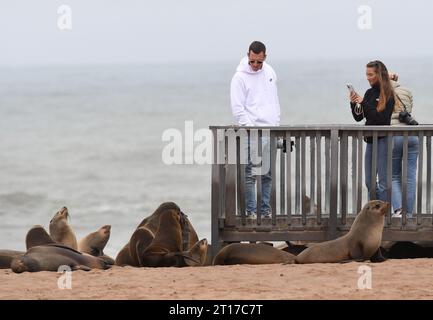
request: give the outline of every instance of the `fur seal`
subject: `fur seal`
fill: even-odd
[[[376,261],[381,261],[380,251],[378,252],[381,242],[384,223],[384,216],[389,208],[390,204],[379,200],[374,200],[367,203],[358,214],[348,233],[341,237],[333,240],[315,244],[301,252],[295,259],[296,263],[304,264],[305,263],[333,263],[351,260],[363,261],[369,259]]]
[[[129,242],[129,250],[131,261],[130,265],[138,267],[142,265],[140,257],[147,247],[151,244],[155,237],[154,233],[146,227],[143,226],[138,228],[133,234]]]
[[[98,230],[94,232],[89,234],[83,238],[78,242],[78,251],[89,254],[95,256],[100,256],[104,255],[103,251],[110,237],[111,231],[111,225],[105,225]]]
[[[12,250],[0,250],[0,269],[7,269],[11,268],[11,263],[14,258],[21,256],[25,254],[25,252]]]
[[[25,271],[33,272],[42,271],[58,271],[59,266],[66,265],[72,268],[70,270],[81,270],[88,271],[95,268],[98,269],[107,269],[110,267],[104,260],[90,255],[81,253],[69,247],[56,244],[52,244],[48,245],[44,245],[33,247],[27,251],[24,255],[13,259],[10,266],[15,273],[21,273]]]
[[[71,248],[77,250],[77,241],[74,233],[71,227],[68,222],[69,215],[68,210],[65,206],[56,213],[50,222],[49,228],[50,234],[53,240],[58,243],[62,244]]]
[[[104,254],[103,250],[105,247],[110,237],[111,233],[111,225],[105,225],[98,230],[94,232],[89,234],[83,238],[78,242],[78,251],[80,252],[89,254],[96,257],[99,257],[111,265],[114,265],[115,261],[110,257]]]
[[[295,256],[287,252],[265,244],[257,243],[259,244],[243,243],[232,243],[222,248],[215,257],[213,261],[213,265],[223,265],[246,264],[270,264],[285,263],[287,264],[294,263]]]
[[[115,264],[121,266],[127,265],[139,267],[139,262],[135,253],[130,253],[137,250],[137,241],[140,242],[139,246],[141,249],[145,248],[147,243],[150,244],[151,234],[154,236],[157,232],[160,224],[161,216],[163,213],[169,210],[173,210],[183,215],[185,224],[184,227],[188,229],[187,238],[183,239],[186,243],[187,250],[193,247],[199,241],[197,234],[189,220],[181,211],[178,205],[173,202],[165,202],[160,205],[151,215],[143,219],[137,227],[136,231],[140,228],[144,227],[147,229],[142,229],[132,235],[131,239],[134,238],[134,240],[131,245],[131,240],[120,250],[115,260]],[[144,237],[141,240],[140,237]]]
[[[173,209],[164,211],[161,215],[158,230],[149,244],[142,253],[137,252],[137,258],[140,266],[151,267],[168,267],[173,266],[177,267],[203,265],[206,259],[207,243],[206,239],[199,241],[188,250],[183,250],[183,237],[181,223],[181,213]],[[140,228],[146,232],[147,236],[151,239],[151,230]]]
[[[26,249],[28,250],[33,247],[41,245],[51,244],[55,244],[56,243],[41,225],[35,225],[27,232],[25,243],[26,241]]]

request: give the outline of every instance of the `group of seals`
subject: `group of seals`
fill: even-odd
[[[167,202],[160,205],[153,214],[143,220],[138,226],[132,235],[129,242],[123,247],[116,257],[115,264],[119,266],[150,267],[163,267],[174,266],[178,267],[203,265],[205,263],[207,250],[207,240],[203,239],[199,241],[195,230],[187,217],[174,202]]]
[[[49,228],[50,232],[49,235],[42,225],[34,225],[27,233],[25,241],[26,245],[26,252],[6,250],[0,250],[0,268],[9,268],[18,273],[26,271],[32,272],[41,271],[57,271],[60,266],[64,265],[68,266],[73,270],[89,270],[94,268],[105,269],[114,264],[114,260],[108,256],[104,255],[103,251],[109,239],[110,235],[111,226],[107,225],[81,239],[78,246],[75,234],[68,222],[69,214],[67,207],[62,207],[54,216],[50,222]]]
[[[291,247],[286,250],[282,250],[261,244],[231,244],[221,249],[214,259],[213,264],[249,264],[282,263],[288,264],[295,263],[301,264],[310,263],[334,263],[352,260],[359,261],[363,261],[369,259],[373,262],[378,262],[386,260],[381,254],[380,248],[384,223],[384,217],[389,208],[390,204],[379,200],[374,200],[367,203],[358,214],[348,233],[337,239],[320,243],[314,244],[307,248],[305,246]],[[290,251],[300,254],[295,256]]]
[[[94,268],[105,269],[114,264],[141,267],[196,266],[205,264],[208,244],[206,239],[198,240],[197,234],[187,217],[174,202],[168,202],[160,205],[154,213],[142,221],[132,235],[129,242],[118,254],[115,261],[111,258],[105,255],[103,251],[109,239],[111,231],[111,225],[105,225],[95,232],[89,234],[78,241],[68,221],[70,216],[67,208],[63,207],[54,215],[49,225],[49,233],[40,225],[33,226],[28,232],[25,240],[27,252],[7,250],[0,250],[0,268],[10,268],[15,272],[57,271],[59,267],[64,265],[68,266],[73,270],[89,270]]]
[[[39,224],[29,230],[26,237],[26,252],[7,250],[0,250],[0,268],[11,267],[14,272],[57,271],[59,266],[68,265],[73,270],[108,269],[113,263],[119,266],[150,267],[176,267],[205,265],[208,245],[206,239],[199,240],[196,232],[187,217],[174,202],[167,202],[162,204],[139,224],[127,243],[118,254],[115,261],[102,252],[110,236],[111,226],[107,225],[77,241],[73,231],[68,222],[69,214],[66,206],[59,210],[50,222],[50,234]],[[389,208],[390,203],[374,200],[367,203],[357,215],[348,233],[337,239],[307,246],[290,244],[287,248],[281,250],[263,243],[254,244],[234,243],[223,247],[214,258],[212,264],[216,265],[281,263],[285,264],[326,263],[335,263],[353,260],[362,261],[369,259],[373,262],[385,261],[380,249],[385,215]],[[396,245],[393,251],[400,252]],[[393,252],[389,249],[388,256],[389,258]]]

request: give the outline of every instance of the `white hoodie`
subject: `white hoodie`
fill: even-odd
[[[280,107],[277,92],[277,88],[276,84],[277,78],[275,72],[271,66],[264,62],[261,69],[257,71],[253,71],[248,63],[248,57],[244,57],[240,62],[235,74],[232,79],[231,86],[231,102],[232,112],[236,120],[240,126],[278,126],[280,122]]]

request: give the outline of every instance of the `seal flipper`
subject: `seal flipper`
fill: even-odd
[[[98,257],[99,258],[105,262],[105,263],[109,265],[113,265],[115,264],[115,260],[112,258],[104,254]]]
[[[359,242],[350,250],[349,255],[350,259],[349,260],[351,259],[356,261],[359,262],[365,261],[365,259],[363,255],[363,250],[362,243]]]
[[[145,227],[139,227],[133,234],[130,239],[129,246],[130,256],[133,262],[133,266],[140,267],[144,266],[143,264],[142,257],[146,249],[152,242],[155,237],[152,231]]]
[[[92,247],[90,247],[91,251],[90,249],[90,254],[93,256],[98,257],[103,255],[103,251],[98,248]]]
[[[186,252],[183,253],[183,257],[185,258],[185,264],[189,266],[193,266],[204,265],[205,261],[206,261],[206,257],[208,246],[207,239],[203,239],[199,241],[191,248],[191,249]]]
[[[83,265],[76,265],[72,267],[71,270],[74,271],[80,270],[85,271],[91,271],[91,268],[87,266]]]
[[[27,233],[26,238],[25,243],[26,241],[26,249],[28,250],[33,247],[43,245],[54,244],[56,243],[41,225],[34,225]]]
[[[377,251],[370,257],[370,261],[375,263],[382,262],[388,260],[382,255],[382,251],[380,246]]]
[[[188,266],[193,266],[200,265],[201,263],[199,260],[195,259],[191,253],[189,252],[174,252],[176,253],[172,253],[176,256],[182,257],[184,261],[183,262]],[[179,264],[176,266],[183,266],[183,264]],[[193,261],[191,262],[186,262],[188,261]]]

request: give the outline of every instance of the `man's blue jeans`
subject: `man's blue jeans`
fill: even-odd
[[[402,208],[402,170],[403,148],[403,136],[395,136],[393,139],[394,144],[393,148],[392,173],[392,202],[393,210],[395,211]],[[407,173],[407,193],[406,197],[407,201],[407,211],[408,216],[412,216],[415,199],[416,185],[417,160],[419,152],[419,141],[417,136],[408,136],[408,150]]]
[[[247,214],[256,213],[257,209],[256,194],[256,175],[261,176],[262,189],[261,214],[266,214],[271,212],[270,201],[271,188],[272,184],[271,185],[272,180],[270,166],[270,141],[269,137],[262,137],[262,159],[261,163],[256,164],[254,157],[252,159],[252,155],[257,154],[258,140],[249,137],[245,145],[246,151],[245,153],[248,158],[248,162],[245,168],[245,197]]]
[[[365,180],[368,191],[368,200],[377,200],[388,201],[387,198],[387,143],[388,137],[378,138],[377,148],[376,175],[378,177],[378,181],[376,181],[376,195],[375,199],[371,199],[371,179],[372,157],[372,151],[373,143],[367,143],[365,155]]]

